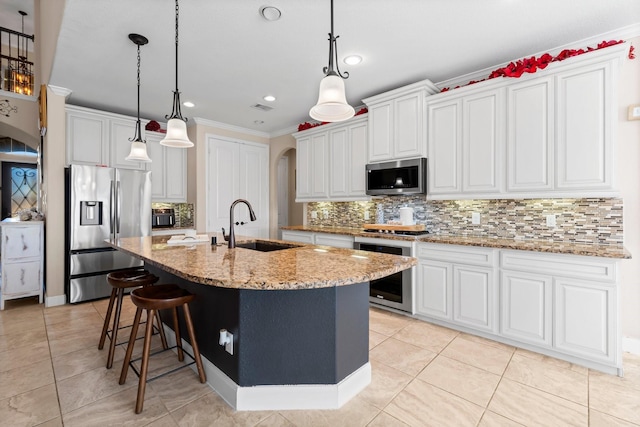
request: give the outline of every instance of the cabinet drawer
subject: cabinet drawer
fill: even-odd
[[[324,245],[343,248],[353,249],[354,245],[354,238],[350,236],[337,235],[318,233],[315,236],[315,244],[320,245]]]
[[[39,257],[42,251],[41,242],[41,227],[37,226],[14,226],[3,228],[4,240],[5,260],[23,260],[32,257]]]
[[[8,264],[7,262],[3,266],[4,273],[2,283],[3,288],[1,293],[11,296],[27,295],[39,291],[41,284],[41,261],[34,261]]]
[[[493,267],[494,263],[496,250],[491,249],[454,245],[426,243],[418,243],[417,257],[421,258],[437,260],[454,263]]]
[[[282,240],[291,241],[310,244],[314,244],[314,236],[312,232],[303,232],[283,230],[282,235]]]
[[[616,283],[616,261],[613,261],[600,258],[557,254],[542,254],[519,251],[501,251],[500,267],[504,269],[537,273],[542,272],[554,276],[583,279],[592,281]]]

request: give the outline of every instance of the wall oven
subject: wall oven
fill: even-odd
[[[413,314],[412,285],[413,280],[414,268],[410,268],[393,274],[386,277],[370,281],[370,301],[372,304],[384,306],[407,312]],[[354,248],[359,250],[384,253],[407,256],[413,256],[413,251],[414,242],[410,241],[383,239],[378,238],[356,237],[355,240]]]

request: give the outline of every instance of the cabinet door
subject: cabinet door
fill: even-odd
[[[554,345],[556,349],[574,355],[594,360],[616,361],[615,344],[617,333],[615,329],[615,312],[616,290],[614,285],[610,287],[581,281],[566,279],[555,279],[555,328],[554,332],[555,340]]]
[[[611,94],[612,90],[611,64],[607,63],[583,67],[556,76],[557,96],[556,133],[557,155],[556,185],[558,189],[607,189],[612,187],[613,143],[613,120],[616,116]]]
[[[152,201],[156,202],[165,200],[167,195],[165,181],[166,161],[165,157],[166,151],[164,147],[158,143],[162,138],[161,136],[154,134],[147,133],[145,137],[147,142],[147,152],[152,161],[151,163],[147,163],[147,170],[151,171],[151,177],[152,191],[151,193]]]
[[[314,244],[314,234],[311,232],[285,230],[282,231],[282,240],[289,241],[298,242],[308,244]]]
[[[3,257],[5,261],[23,260],[26,258],[40,257],[42,253],[42,241],[41,237],[42,229],[40,226],[5,226],[2,230],[4,240],[3,251]]]
[[[67,147],[67,164],[100,165],[108,165],[109,161],[108,143],[108,120],[96,114],[76,111],[67,111],[66,115]]]
[[[164,171],[165,175],[165,187],[166,191],[165,200],[168,201],[185,203],[187,199],[187,172],[186,161],[187,151],[181,148],[167,147],[163,147],[165,152],[165,167]]]
[[[2,280],[2,293],[8,296],[16,296],[32,294],[39,292],[41,285],[41,260],[27,262],[7,263],[3,266],[4,274]]]
[[[366,172],[365,170],[367,158],[367,122],[349,127],[349,138],[350,142],[349,146],[350,168],[348,172],[350,184],[349,194],[354,197],[366,197]]]
[[[551,347],[552,341],[552,281],[551,277],[527,273],[507,271],[503,271],[500,282],[501,318],[501,326],[500,331],[502,335],[524,342]]]
[[[554,158],[553,154],[554,140],[553,130],[554,126],[554,87],[552,78],[539,78],[532,81],[511,85],[507,87],[508,110],[507,114],[508,122],[508,135],[507,142],[508,170],[507,191],[524,191],[551,190],[553,186],[553,170]]]
[[[340,235],[320,233],[316,233],[314,239],[316,245],[324,245],[328,246],[344,248],[353,249],[354,245],[354,238],[351,236]]]
[[[311,178],[311,197],[315,199],[322,199],[328,197],[328,185],[329,181],[328,176],[328,135],[325,133],[315,135],[311,136],[310,143],[310,150],[311,154],[310,161],[311,169],[312,173]]]
[[[438,194],[459,193],[461,189],[461,99],[455,99],[440,103],[433,103],[428,106],[428,182],[429,194]]]
[[[234,200],[238,198],[239,192],[239,176],[238,172],[239,160],[239,151],[236,143],[216,138],[208,139],[209,146],[207,190],[208,195],[207,224],[207,230],[212,231],[219,231],[223,226],[229,233],[229,212],[230,206]]]
[[[494,193],[500,191],[502,176],[505,125],[504,118],[504,93],[503,89],[487,91],[478,95],[463,97],[463,113],[462,117],[463,127],[462,150],[463,165],[462,172],[463,179],[462,192],[471,192]]]
[[[311,141],[309,137],[297,139],[296,146],[296,201],[311,198],[311,180],[312,176]]]
[[[416,313],[427,316],[448,320],[452,318],[451,310],[452,290],[452,265],[448,263],[420,259],[418,266],[418,281],[415,288],[416,294]]]
[[[349,135],[347,127],[333,130],[329,133],[329,169],[330,167],[329,180],[330,184],[329,193],[329,197],[346,197],[349,195],[350,179],[350,150],[348,138]]]
[[[426,141],[423,134],[423,113],[424,93],[422,91],[397,98],[394,102],[394,126],[393,157],[397,158],[420,157],[425,155],[426,151]]]
[[[495,286],[493,269],[458,265],[453,265],[453,320],[458,323],[477,329],[489,331],[493,331],[494,327],[494,308]]]
[[[392,146],[394,133],[393,124],[393,102],[389,101],[381,104],[369,107],[368,113],[369,133],[369,148],[368,146],[369,161],[374,162],[391,159],[393,156]]]
[[[128,161],[124,159],[130,154],[131,143],[130,139],[134,138],[136,121],[133,119],[129,120],[123,119],[110,119],[110,147],[111,151],[110,162],[111,167],[140,170],[145,170],[145,163]]]

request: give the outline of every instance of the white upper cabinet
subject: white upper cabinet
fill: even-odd
[[[428,79],[413,84],[362,100],[367,105],[369,112],[369,128],[368,147],[369,151],[368,162],[375,162],[405,158],[420,157],[425,157],[427,153],[425,129],[424,100],[426,95],[435,93],[439,90]]]
[[[617,196],[613,178],[615,138],[613,130],[617,84],[616,80],[618,63],[629,48],[625,43],[550,64],[546,69],[516,79],[502,78],[489,80],[432,96],[426,97],[428,124],[427,133],[429,170],[428,195],[435,199],[550,197],[608,197]]]
[[[155,202],[186,202],[187,196],[187,170],[186,165],[187,149],[162,146],[159,142],[164,138],[165,134],[154,132],[145,132],[145,138],[147,142],[147,152],[152,161],[151,163],[147,163],[147,169],[152,172],[151,180],[152,184],[152,200]]]
[[[294,134],[297,140],[296,156],[297,160],[297,172],[296,201],[338,201],[361,200],[366,199],[365,175],[367,132],[367,117],[363,115],[345,122],[321,126]]]
[[[96,165],[109,165],[109,121],[105,116],[89,110],[71,106],[67,106],[66,113],[66,156],[67,164]]]
[[[118,168],[145,170],[145,163],[141,162],[135,162],[124,160],[129,155],[131,147],[131,143],[130,139],[134,139],[136,119],[109,119],[110,130],[109,134],[110,138],[110,148],[111,152],[110,157],[110,166]]]

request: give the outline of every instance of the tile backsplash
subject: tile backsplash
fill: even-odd
[[[158,203],[154,202],[152,205],[152,209],[165,209],[170,208],[174,209],[176,222],[176,227],[195,227],[195,221],[194,223],[195,213],[194,204],[190,203]]]
[[[425,200],[424,196],[395,196],[376,198],[369,202],[325,202],[307,203],[307,224],[313,226],[331,226],[360,227],[365,223],[384,223],[390,220],[399,220],[399,207],[408,206],[414,208],[416,224],[425,224],[430,233],[445,235],[471,235],[481,237],[492,237],[550,241],[618,245],[623,243],[623,201],[617,198],[545,199],[449,200],[445,201]],[[546,225],[546,215],[556,215],[556,227],[550,227]],[[472,224],[471,217],[474,212],[480,213],[480,224]],[[315,210],[317,218],[311,217]],[[370,219],[365,220],[365,211]]]

